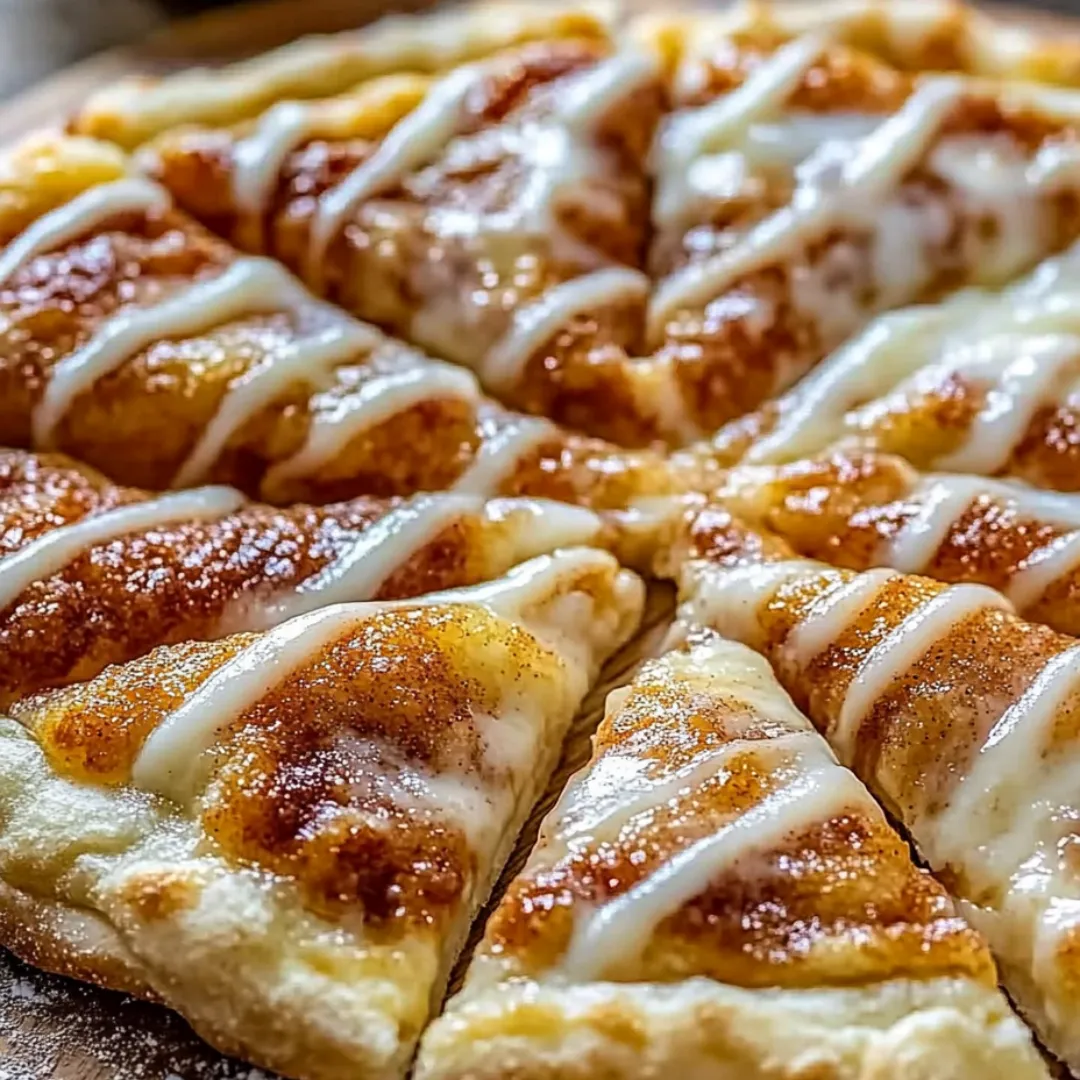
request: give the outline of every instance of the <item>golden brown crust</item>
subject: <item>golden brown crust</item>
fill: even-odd
[[[1048,1071],[998,993],[970,983],[939,980],[885,984],[875,989],[807,991],[748,991],[690,979],[683,984],[601,984],[583,987],[538,987],[527,982],[476,995],[430,1028],[417,1063],[420,1080],[582,1080],[600,1075],[625,1080],[669,1070],[727,1080],[964,1080],[975,1075],[993,1080],[1046,1078]]]
[[[575,3],[545,5],[542,10],[528,3],[480,3],[423,19],[388,19],[356,32],[304,39],[252,60],[232,65],[211,75],[202,69],[158,79],[141,76],[122,81],[94,95],[70,122],[72,130],[133,148],[164,130],[185,123],[231,124],[257,114],[277,100],[315,98],[340,92],[367,80],[396,73],[439,72],[506,47],[531,40],[607,36],[607,19],[603,4]]]
[[[247,647],[271,640],[251,635],[168,646],[74,688],[39,695],[14,706],[20,724],[0,722],[0,868],[11,943],[38,963],[158,996],[224,1050],[302,1077],[398,1076],[469,926],[558,754],[562,734],[602,659],[632,633],[641,609],[641,585],[604,554],[579,550],[534,563],[504,584],[489,607],[462,594],[396,609],[348,608],[329,613],[338,635],[279,672],[222,717],[202,774],[172,800],[147,793],[160,782],[131,773],[149,734]],[[170,776],[176,771],[195,744],[169,757]],[[511,742],[502,741],[500,724],[514,725]]]
[[[993,966],[984,942],[960,920],[940,885],[919,869],[868,793],[840,768],[778,686],[763,659],[710,632],[694,631],[682,648],[647,664],[630,687],[611,696],[588,767],[574,778],[545,824],[528,863],[492,916],[462,991],[426,1035],[418,1064],[421,1078],[496,1076],[532,1077],[639,1077],[667,1069],[721,1077],[891,1077],[1044,1074],[1037,1055],[994,987]],[[773,802],[781,828],[759,812],[792,784],[806,785],[803,803],[787,815]],[[902,1037],[894,1027],[908,1027],[904,1065],[877,1058],[880,1047]],[[724,857],[720,839],[732,840],[741,824],[746,838]],[[937,1056],[945,1039],[959,1039],[951,1063]]]
[[[1080,507],[1068,499],[1045,499],[1021,486],[953,474],[920,475],[902,458],[871,452],[837,451],[825,456],[776,466],[748,466],[732,469],[721,481],[715,495],[739,518],[785,538],[800,555],[857,571],[881,565],[921,573],[947,583],[975,582],[1012,595],[1024,617],[1075,637],[1080,632],[1080,569],[1065,562],[1054,576],[1045,577],[1032,589],[1025,587],[1025,571],[1047,558],[1075,533],[1075,520]],[[902,546],[905,537],[917,546]],[[920,541],[920,530],[929,537]]]
[[[175,341],[165,338],[139,351],[77,395],[53,434],[56,443],[119,481],[157,489],[192,477],[182,471],[229,394],[289,350],[326,331],[348,333],[370,342],[322,376],[316,363],[278,390],[269,402],[244,416],[196,479],[223,482],[275,501],[336,501],[364,494],[386,497],[464,484],[472,491],[548,495],[600,506],[624,505],[628,494],[667,492],[682,485],[660,456],[643,451],[623,455],[614,447],[537,425],[537,437],[505,452],[498,447],[514,441],[525,420],[485,401],[467,373],[433,361],[315,301],[301,299],[298,311],[253,314]],[[125,215],[108,230],[77,239],[18,268],[0,292],[0,307],[13,328],[0,344],[0,438],[12,445],[30,445],[32,417],[59,362],[100,332],[123,299],[124,311],[188,287],[197,279],[215,281],[239,263],[233,251],[185,217],[152,211],[143,215]],[[9,240],[47,210],[124,173],[125,162],[104,144],[72,139],[44,139],[19,146],[7,160],[9,187],[0,194],[0,235]],[[286,467],[319,422],[330,426],[347,421],[369,392],[376,395],[371,424],[349,434],[342,448],[301,470]],[[393,386],[412,381],[431,392],[395,400]],[[387,417],[377,407],[388,398]]]

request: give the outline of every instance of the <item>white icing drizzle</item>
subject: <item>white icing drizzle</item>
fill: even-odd
[[[968,508],[981,499],[1017,519],[1030,522],[1036,526],[1054,526],[1068,530],[1043,547],[1033,550],[1017,568],[1004,591],[1011,603],[1021,612],[1035,603],[1052,583],[1075,571],[1080,564],[1080,497],[1038,491],[1017,483],[960,475],[928,475],[916,484],[907,500],[917,508],[893,537],[883,543],[879,555],[879,561],[902,572],[915,573],[925,570],[947,539],[951,530]]]
[[[680,584],[680,595],[688,595],[689,599],[680,612],[680,620],[689,624],[710,627],[751,646],[760,638],[760,615],[762,607],[786,584],[798,578],[821,571],[819,564],[803,558],[764,563],[753,563],[732,568],[713,565],[706,560],[695,561],[687,566]],[[843,580],[843,575],[838,571],[823,571],[837,581]]]
[[[1011,606],[1004,596],[992,589],[980,585],[963,584],[947,587],[906,616],[869,650],[848,688],[836,723],[828,738],[842,762],[847,764],[853,761],[858,730],[879,698],[951,628],[969,616],[984,610],[1012,611]]]
[[[558,427],[543,419],[525,416],[507,416],[499,418],[498,424],[484,423],[481,428],[482,439],[472,462],[454,485],[453,491],[490,495],[497,493],[505,482],[511,477],[522,459],[558,433]]]
[[[1075,572],[1080,565],[1080,530],[1058,536],[1047,546],[1032,553],[1014,575],[1005,592],[1007,596],[1017,609],[1022,611],[1036,603],[1052,584]]]
[[[262,630],[326,606],[371,600],[393,572],[400,568],[454,522],[483,512],[484,503],[480,497],[446,494],[417,496],[392,509],[366,529],[356,542],[320,572],[292,590],[262,605],[243,621],[245,629]]]
[[[239,259],[215,277],[195,282],[150,307],[126,307],[103,323],[89,341],[59,361],[53,369],[45,393],[33,414],[34,442],[40,448],[51,448],[56,427],[77,396],[143,349],[162,339],[187,337],[229,321],[259,311],[297,309],[312,302],[300,286],[280,265],[261,258]]]
[[[643,946],[658,923],[707,889],[718,876],[751,852],[769,849],[809,821],[826,820],[845,809],[854,798],[861,802],[866,796],[849,772],[837,770],[836,763],[820,739],[814,738],[797,754],[797,772],[787,784],[769,793],[761,801],[715,833],[680,849],[652,874],[587,917],[579,917],[561,967],[569,978],[579,981],[597,978],[627,956],[627,950]],[[755,753],[762,757],[781,750],[777,739],[756,744]]]
[[[460,603],[484,606],[501,617],[523,623],[539,640],[577,666],[581,690],[585,688],[585,672],[593,662],[593,646],[611,638],[611,627],[591,629],[585,610],[565,606],[576,594],[576,583],[597,570],[611,572],[617,569],[613,556],[592,548],[571,548],[533,559],[493,582],[402,601],[347,604],[321,608],[275,626],[219,668],[160,723],[145,741],[132,767],[132,784],[186,804],[199,787],[205,756],[221,735],[269,692],[296,671],[315,660],[323,649],[354,631],[366,621],[384,611]],[[618,573],[613,588],[626,600],[628,612],[640,604],[641,582],[626,571]]]
[[[746,461],[756,463],[787,461],[816,453],[840,439],[872,444],[879,419],[915,410],[922,394],[934,394],[954,374],[983,386],[989,399],[964,445],[935,463],[942,468],[983,473],[1000,470],[1040,406],[1066,400],[1077,391],[1080,360],[1080,244],[1001,293],[968,290],[939,305],[913,308],[880,317],[856,338],[836,352],[778,401],[778,424],[748,451]]]
[[[19,269],[38,255],[54,250],[71,241],[94,230],[109,219],[123,213],[164,212],[171,204],[171,197],[162,187],[142,178],[127,177],[83,191],[71,200],[41,216],[10,242],[0,253],[0,286]]]
[[[703,172],[701,160],[729,148],[747,134],[754,121],[763,116],[775,114],[798,87],[809,69],[820,57],[829,40],[824,34],[814,33],[797,38],[781,47],[765,62],[756,67],[738,88],[701,108],[684,110],[669,117],[662,123],[653,148],[653,168],[658,177],[653,219],[657,225],[672,226],[689,209],[688,204],[693,194],[695,171]],[[710,171],[717,171],[714,158]]]
[[[841,636],[870,604],[886,584],[899,576],[894,570],[880,568],[853,575],[846,581],[816,598],[784,644],[783,651],[801,668],[808,664]]]
[[[1043,400],[1054,399],[1054,392],[1066,374],[1075,372],[1080,363],[1080,336],[1060,335],[1033,336],[1023,339],[1001,336],[975,347],[969,355],[955,354],[950,357],[952,370],[973,376],[980,381],[990,376],[992,383],[985,405],[973,421],[962,446],[938,459],[941,468],[958,472],[995,472],[1003,468]]]
[[[132,783],[139,788],[161,794],[185,804],[197,786],[202,756],[212,748],[218,736],[276,686],[317,657],[322,649],[348,634],[369,611],[351,605],[324,608],[277,626],[219,668],[160,723],[144,743],[132,767]]]
[[[0,559],[0,611],[10,606],[27,587],[56,573],[92,548],[136,532],[144,532],[181,522],[211,520],[223,517],[239,508],[244,502],[243,496],[233,488],[217,486],[170,494],[88,516],[39,536],[17,551]]]
[[[530,358],[547,342],[577,316],[599,309],[620,299],[644,300],[650,288],[649,279],[641,272],[621,267],[609,267],[568,280],[549,289],[534,301],[515,310],[509,330],[487,353],[482,363],[481,375],[485,383],[496,392],[507,390],[518,383]]]
[[[982,496],[991,493],[985,480],[975,477],[950,475],[946,477],[929,476],[920,481],[909,494],[908,499],[916,508],[915,513],[908,518],[896,533],[881,545],[881,562],[903,573],[917,573],[923,571],[931,562],[947,538],[952,526],[970,506]]]
[[[761,268],[772,260],[788,256],[804,242],[841,222],[873,223],[887,193],[924,154],[946,116],[960,98],[965,87],[961,79],[950,77],[926,78],[898,111],[879,125],[869,136],[839,152],[836,144],[827,144],[798,170],[798,184],[789,204],[750,228],[736,247],[704,260],[692,262],[669,276],[654,292],[649,315],[650,336],[658,341],[668,320],[678,309],[702,306],[722,293],[740,278]]]
[[[217,460],[231,437],[262,409],[268,406],[294,382],[313,384],[326,377],[328,370],[371,351],[380,343],[380,336],[364,324],[345,319],[339,319],[314,334],[291,341],[267,356],[262,363],[240,376],[230,385],[215,414],[176,473],[171,486],[178,488],[188,486],[202,479]]]
[[[479,398],[479,388],[470,372],[431,360],[403,370],[373,376],[344,396],[333,396],[330,409],[315,409],[304,444],[291,456],[272,466],[267,472],[264,483],[269,488],[284,480],[315,475],[345,449],[353,439],[421,402],[450,399],[474,404]]]
[[[232,192],[237,211],[251,217],[260,217],[265,213],[269,199],[289,155],[312,135],[317,115],[311,102],[283,101],[274,105],[263,113],[250,133],[237,142],[233,150]]]
[[[1054,723],[1076,694],[1080,671],[1080,644],[1052,657],[997,721],[963,777],[954,788],[947,806],[921,826],[926,851],[936,866],[966,861],[975,850],[983,854],[1004,878],[1031,856],[1049,815],[1060,805],[1075,806],[1080,768],[1066,751],[1060,776],[1049,770],[1044,759]],[[1047,782],[1064,778],[1065,784]]]
[[[314,281],[321,280],[321,268],[328,246],[360,204],[392,186],[410,171],[432,160],[459,128],[467,95],[480,82],[481,72],[475,65],[466,65],[455,70],[435,84],[421,103],[394,126],[373,154],[334,188],[321,196],[311,225],[309,273]]]
[[[788,461],[820,451],[840,434],[843,413],[859,401],[875,397],[887,378],[899,377],[918,366],[920,355],[925,355],[919,346],[920,339],[931,337],[944,318],[944,308],[918,307],[882,316],[815,368],[777,402],[779,418],[776,426],[749,449],[745,459],[748,463],[760,464]],[[892,375],[901,364],[906,369],[896,376]]]
[[[656,58],[626,49],[558,83],[541,113],[525,109],[475,137],[522,164],[523,179],[508,208],[481,214],[455,206],[429,207],[424,224],[440,237],[473,239],[507,233],[550,238],[568,264],[585,263],[582,274],[515,312],[509,328],[491,349],[462,354],[459,319],[445,317],[443,295],[415,311],[413,335],[430,347],[476,368],[499,389],[514,384],[530,355],[577,314],[633,296],[644,297],[650,284],[642,274],[624,267],[604,267],[601,253],[567,233],[556,212],[562,194],[603,200],[608,196],[596,184],[610,171],[592,137],[595,125],[620,101],[657,74]],[[308,277],[317,283],[328,246],[361,204],[380,195],[407,175],[437,158],[459,132],[468,94],[490,72],[498,72],[506,61],[497,57],[488,63],[462,67],[439,82],[417,108],[398,122],[371,157],[321,198],[312,227]]]

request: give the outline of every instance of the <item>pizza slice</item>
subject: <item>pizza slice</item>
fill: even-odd
[[[1036,486],[1063,491],[1080,491],[1080,451],[1073,431],[1080,423],[1080,246],[1076,244],[1001,292],[969,290],[938,305],[915,306],[880,317],[779,399],[720,430],[706,454],[717,462],[778,463],[812,455],[834,445],[868,448],[898,454],[922,469],[1018,478]]]
[[[494,53],[434,79],[394,74],[320,101],[280,100],[260,116],[228,127],[183,125],[151,142],[139,155],[142,166],[173,193],[183,208],[245,249],[281,259],[316,291],[384,330],[476,371],[485,388],[508,405],[628,445],[642,445],[678,430],[686,410],[670,371],[637,359],[650,283],[642,268],[650,217],[649,148],[664,99],[659,58],[645,47],[618,47],[613,37],[552,37]],[[435,31],[422,15],[413,21],[417,38]]]
[[[1046,1069],[997,987],[986,943],[963,922],[940,885],[913,864],[909,851],[864,787],[836,759],[757,654],[710,631],[697,630],[679,647],[645,666],[632,685],[611,694],[588,767],[576,775],[545,822],[529,861],[494,912],[461,991],[423,1038],[417,1080],[474,1080],[599,1077],[621,1080],[671,1074],[744,1080],[804,1076],[833,1080],[1045,1077]]]
[[[884,568],[857,572],[798,558],[778,539],[762,539],[717,506],[688,512],[661,570],[681,576],[685,617],[764,653],[783,685],[837,752],[910,835],[930,868],[955,897],[962,915],[988,939],[1000,967],[1005,987],[1045,1044],[1073,1070],[1080,1068],[1080,879],[1076,858],[1078,803],[1080,647],[1075,639],[1019,618],[1004,595],[980,584],[950,585]]]
[[[248,502],[234,489],[219,484],[159,495],[119,486],[61,456],[0,450],[0,705],[0,710],[31,691],[91,678],[109,664],[135,659],[161,644],[267,629],[281,622],[334,603],[405,598],[498,578],[518,563],[559,548],[581,545],[621,547],[619,525],[578,507],[534,499],[485,499],[476,495],[441,493],[398,499],[363,498],[319,507],[298,504],[283,510]],[[641,546],[636,527],[627,544]]]
[[[730,469],[716,488],[716,497],[739,518],[784,537],[800,555],[856,570],[885,566],[951,583],[971,582],[988,585],[1004,593],[1024,617],[1077,637],[1080,633],[1080,497],[1040,491],[1020,483],[959,474],[921,474],[901,458],[873,452],[836,452],[821,457],[778,465],[745,465]]]
[[[131,150],[160,133],[181,124],[198,123],[225,125],[256,116],[282,98],[302,100],[336,94],[387,76],[429,77],[504,49],[533,41],[608,40],[613,12],[606,3],[546,2],[543,6],[515,0],[491,0],[428,15],[424,20],[394,16],[347,33],[309,36],[240,63],[215,69],[191,68],[166,77],[132,76],[93,92],[71,120],[72,131],[111,141]],[[280,41],[280,27],[270,31]]]
[[[1001,285],[1080,235],[1080,170],[1074,135],[1080,114],[1080,93],[989,78],[1007,69],[1005,51],[985,56],[961,28],[936,36],[933,19],[920,20],[921,6],[898,2],[853,5],[849,26],[832,4],[813,5],[805,18],[787,17],[783,5],[749,4],[736,19],[725,13],[663,17],[648,24],[647,36],[660,41],[673,69],[673,112],[662,122],[655,149],[656,194],[650,270],[659,278],[649,306],[649,352],[676,365],[697,409],[698,427],[707,433],[781,392],[882,311],[943,295],[965,284]],[[966,9],[950,5],[954,23],[962,23]],[[1018,69],[1024,71],[1022,39],[1016,39]]]
[[[530,494],[601,506],[623,506],[635,493],[668,490],[684,483],[659,455],[645,450],[632,452],[564,431],[547,420],[509,412],[482,396],[473,376],[464,369],[434,360],[312,296],[278,264],[261,257],[244,257],[176,210],[164,188],[131,174],[129,161],[109,144],[80,138],[43,136],[8,151],[0,169],[0,442],[15,446],[65,450],[121,482],[156,489],[223,482],[272,502],[341,500],[362,494],[389,496],[448,489],[477,494]]]
[[[0,726],[0,943],[38,966],[159,1000],[182,1013],[199,1034],[221,1050],[302,1080],[401,1077],[468,930],[558,758],[562,738],[601,663],[635,631],[642,608],[642,583],[607,554],[577,547],[529,562],[493,583],[416,600],[326,607],[288,621],[265,633],[171,645],[75,686],[23,699]]]

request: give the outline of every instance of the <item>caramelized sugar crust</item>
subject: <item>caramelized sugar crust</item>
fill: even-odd
[[[926,505],[927,493],[918,475],[905,460],[882,453],[834,452],[821,458],[731,472],[717,494],[728,508],[744,520],[783,537],[800,555],[856,571],[890,564],[889,546],[905,528],[910,528]],[[1030,558],[1073,530],[1069,526],[1048,521],[1023,506],[1023,489],[1016,492],[1021,504],[1012,506],[990,490],[975,495],[949,523],[918,572],[947,583],[979,582],[1005,592],[1026,568]],[[1074,636],[1080,633],[1080,571],[1066,569],[1022,609],[1027,617]]]
[[[849,226],[789,246],[789,258],[738,278],[703,307],[675,311],[665,325],[657,356],[675,366],[686,402],[700,430],[708,432],[765,405],[767,399],[790,386],[876,312],[897,305],[875,279],[871,231]],[[966,204],[959,192],[926,166],[932,149],[951,136],[980,135],[1025,154],[1074,139],[1069,125],[1019,105],[1005,106],[971,91],[952,110],[926,153],[889,196],[890,203],[941,221],[927,255],[931,269],[923,289],[905,296],[900,303],[932,302],[981,275],[964,252],[1003,229],[993,209]],[[658,232],[650,255],[651,269],[658,277],[734,249],[752,226],[789,204],[794,188],[793,172],[765,169],[751,177],[740,190]],[[789,99],[789,108],[821,115],[858,113],[886,117],[900,108],[918,85],[915,76],[846,46],[834,45],[807,71]],[[779,36],[735,36],[707,57],[689,58],[678,75],[682,88],[675,107],[700,107],[735,89],[784,42]],[[1042,199],[1038,231],[1049,239],[1043,257],[1061,250],[1080,232],[1080,196],[1067,189]],[[799,277],[821,279],[823,293],[843,297],[859,312],[859,320],[828,329],[817,314],[801,310],[792,301]],[[934,415],[939,430],[950,430],[949,416]],[[946,397],[938,412],[956,405]]]
[[[717,875],[706,889],[657,926],[642,953],[604,970],[605,979],[670,983],[697,975],[744,987],[814,987],[862,984],[890,978],[964,974],[992,984],[993,967],[982,941],[959,919],[940,886],[913,865],[908,850],[866,795],[824,820],[813,820]],[[559,963],[574,928],[575,914],[607,904],[653,874],[674,855],[752,810],[766,795],[787,783],[798,759],[781,751],[766,755],[770,740],[792,732],[788,723],[755,711],[740,698],[701,689],[654,664],[637,679],[627,697],[607,713],[594,742],[594,761],[613,755],[650,763],[660,779],[720,751],[733,737],[749,740],[714,775],[631,816],[613,840],[581,842],[545,858],[543,845],[500,905],[488,927],[483,952],[510,963],[515,973],[537,975]]]
[[[370,526],[399,504],[399,500],[360,499],[319,507],[295,505],[284,511],[254,504],[210,521],[181,522],[144,529],[90,547],[61,570],[31,584],[0,616],[0,648],[7,660],[0,672],[0,708],[32,691],[94,677],[106,666],[141,656],[159,644],[217,637],[243,622],[248,611],[295,588],[350,552]],[[34,455],[18,451],[0,451],[0,557],[18,551],[35,538],[94,514],[152,498],[147,492],[118,487],[60,455]],[[373,599],[397,599],[475,583],[503,571],[500,525],[463,511],[402,560],[382,581]]]
[[[486,785],[514,783],[487,755],[479,717],[495,715],[516,694],[557,695],[562,664],[529,634],[504,622],[483,608],[437,606],[380,614],[359,626],[273,688],[221,735],[214,750],[209,785],[198,798],[198,812],[213,846],[233,863],[257,867],[297,882],[313,908],[343,917],[350,909],[390,934],[441,921],[460,898],[476,867],[461,823],[423,795],[427,776],[438,776]],[[13,715],[31,730],[58,774],[100,784],[123,784],[146,737],[181,701],[255,637],[240,635],[217,642],[170,645],[82,684],[16,704]],[[406,792],[420,792],[414,806]]]
[[[484,219],[515,212],[529,181],[527,166],[500,140],[499,125],[543,117],[567,91],[565,81],[590,69],[607,57],[608,47],[599,40],[573,39],[530,44],[501,55],[465,100],[463,121],[451,150],[361,207],[331,246],[317,283],[324,293],[364,319],[467,365],[493,345],[509,326],[507,311],[528,303],[561,282],[604,265],[638,266],[643,264],[650,213],[650,192],[643,165],[664,101],[659,81],[635,91],[600,119],[596,137],[603,164],[575,196],[563,196],[555,210],[558,227],[573,243],[523,229],[460,236],[444,235],[431,220],[431,211],[458,212]],[[311,275],[307,255],[316,202],[371,156],[385,131],[371,131],[359,117],[352,127],[363,134],[311,139],[287,157],[263,216],[256,224],[236,207],[231,193],[234,135],[217,131],[182,132],[159,141],[150,160],[158,174],[183,206],[245,248],[270,251],[300,275]],[[638,298],[575,317],[530,359],[519,384],[505,394],[508,404],[629,445],[642,445],[663,433],[651,429],[627,371],[628,357],[642,352],[644,306]],[[438,342],[428,338],[416,315],[427,305],[439,311]],[[368,98],[392,98],[395,84],[365,90]],[[382,111],[388,125],[401,111],[392,108]]]

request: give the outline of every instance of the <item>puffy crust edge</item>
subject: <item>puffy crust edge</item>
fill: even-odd
[[[415,1074],[418,1080],[578,1080],[679,1076],[680,1080],[950,1080],[1026,1080],[1050,1075],[1028,1034],[998,991],[966,979],[898,980],[867,987],[811,990],[747,990],[696,978],[672,985],[599,983],[573,987],[543,986],[529,980],[513,981],[477,992],[466,991],[426,1033]]]
[[[123,79],[93,94],[70,121],[70,131],[104,138],[131,150],[170,127],[189,123],[227,125],[251,117],[282,98],[317,98],[339,93],[367,79],[402,72],[438,72],[503,48],[530,41],[578,36],[607,38],[613,20],[611,4],[600,0],[531,4],[522,0],[483,0],[477,3],[429,15],[389,17],[358,31],[305,38],[212,72],[199,67],[161,78],[144,75]]]
[[[960,0],[793,0],[739,0],[725,12],[645,15],[635,22],[634,37],[659,43],[669,59],[681,55],[688,47],[697,50],[733,32],[766,31],[790,37],[824,28],[834,28],[837,38],[881,54],[907,57],[910,64],[919,63],[921,50],[931,50],[949,40],[964,59],[966,73],[987,78],[1023,79],[1070,87],[1080,86],[1080,36],[1055,36],[979,10]]]
[[[0,881],[0,939],[5,947],[26,963],[46,971],[159,1002],[161,998],[152,990],[138,961],[125,947],[120,936],[104,918],[89,910],[81,910],[22,892]]]

